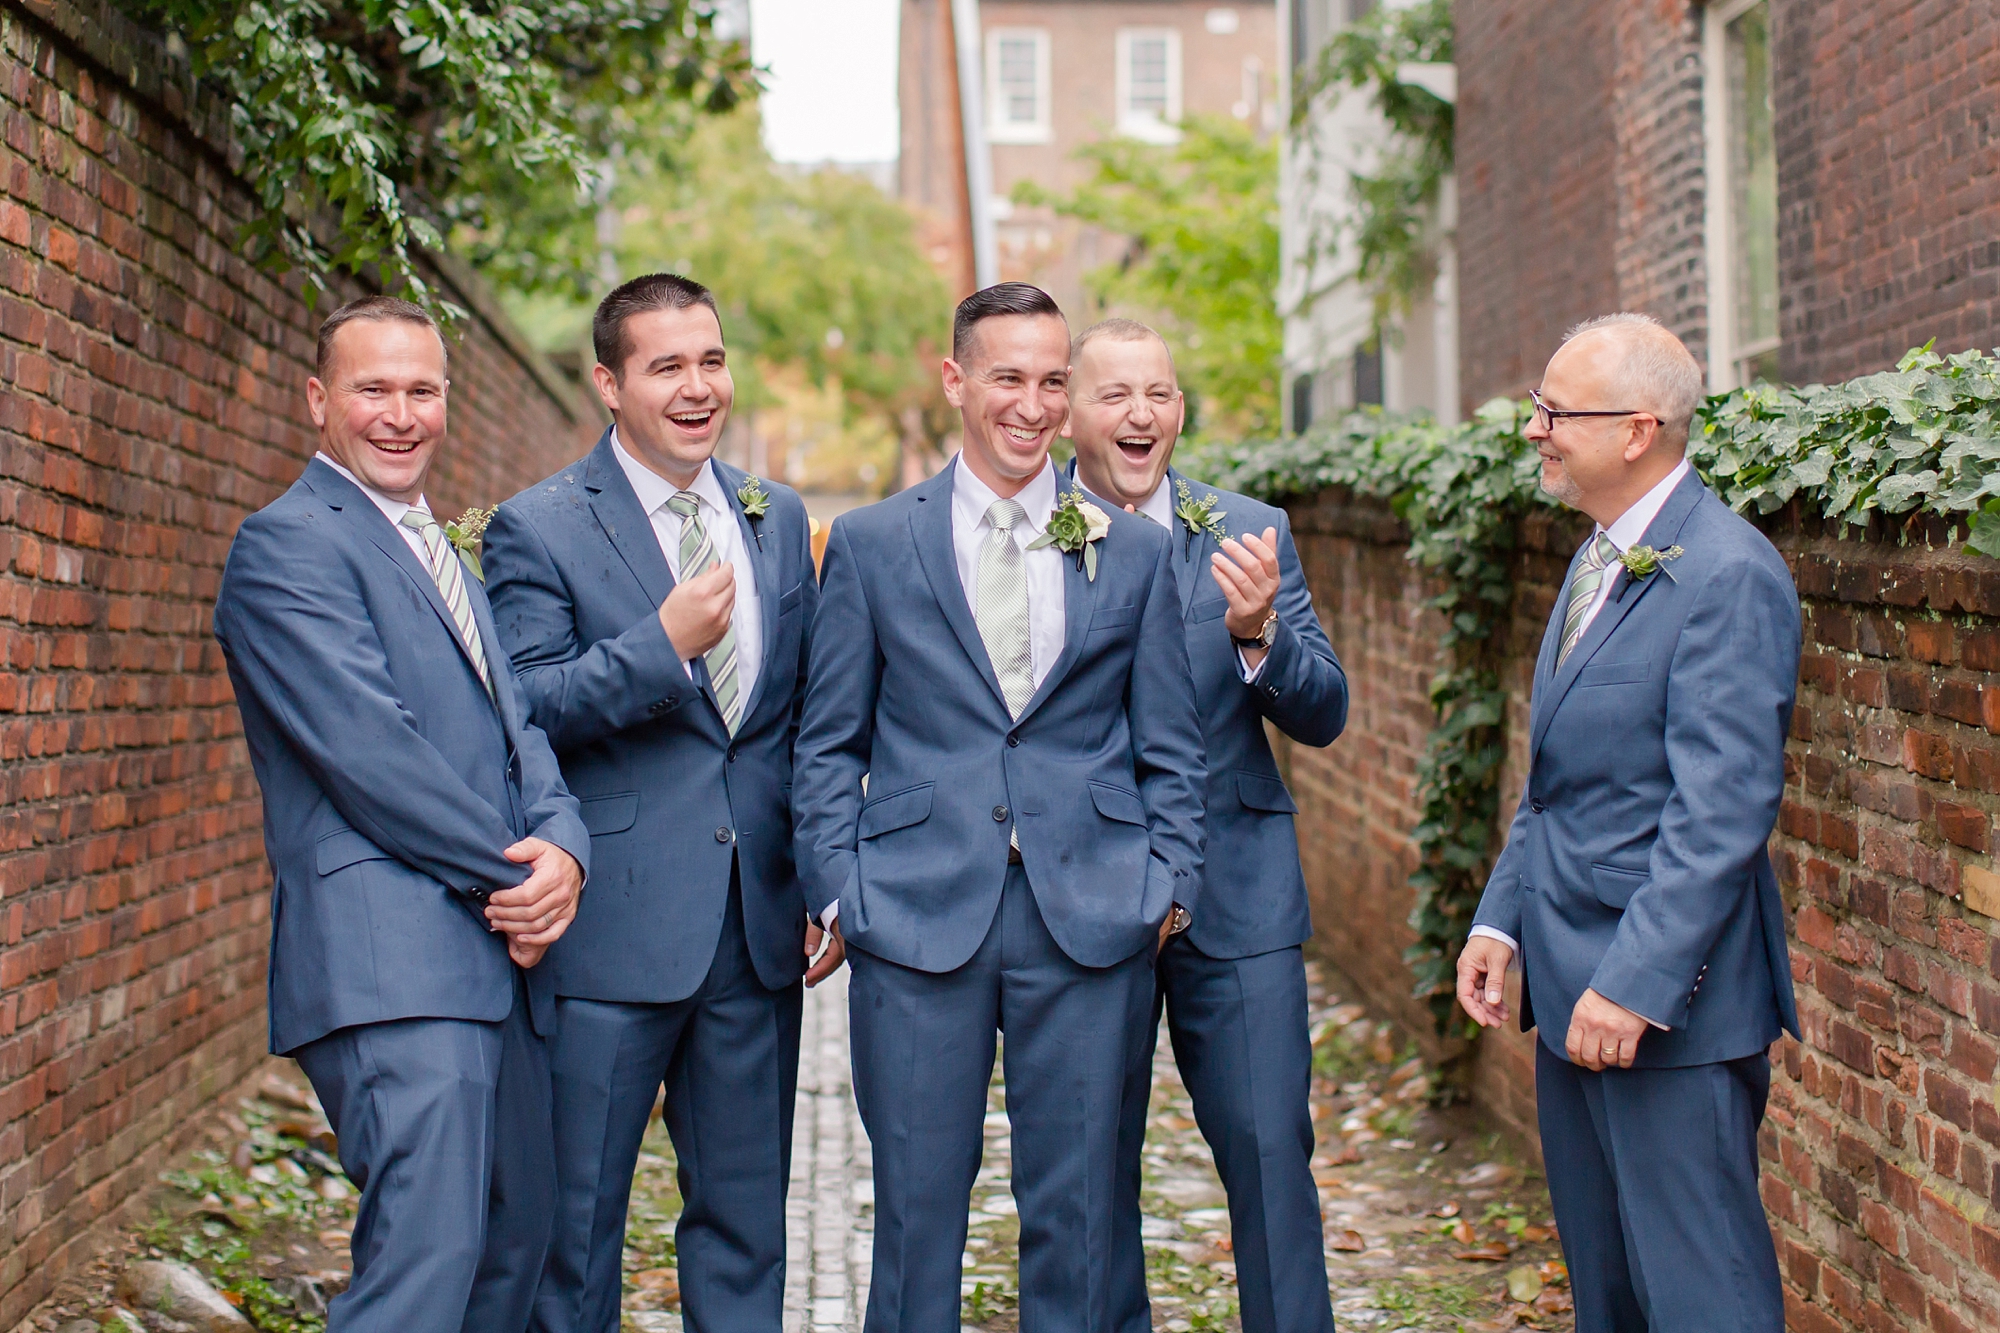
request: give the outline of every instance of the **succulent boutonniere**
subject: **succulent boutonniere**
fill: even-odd
[[[1643,581],[1657,572],[1666,573],[1670,580],[1674,577],[1667,565],[1684,554],[1683,548],[1677,545],[1661,550],[1642,545],[1633,545],[1621,553],[1619,559],[1633,582]]]
[[[483,534],[498,506],[482,509],[474,505],[459,516],[443,525],[444,533],[474,577],[483,583],[484,579],[480,556]]]
[[[769,494],[764,490],[760,479],[753,475],[747,478],[736,494],[746,519],[750,522],[755,539],[760,550],[762,549],[762,530],[759,521],[768,511],[770,500]]]
[[[1097,565],[1096,545],[1108,530],[1111,520],[1101,509],[1087,501],[1080,490],[1073,489],[1060,497],[1059,506],[1052,512],[1042,535],[1028,545],[1028,551],[1051,546],[1076,558],[1079,569],[1084,571],[1090,581],[1094,581]]]
[[[1228,533],[1221,521],[1226,515],[1226,511],[1213,511],[1218,496],[1210,492],[1197,502],[1186,480],[1176,478],[1176,488],[1178,500],[1174,512],[1185,523],[1187,530],[1184,546],[1184,559],[1191,557],[1192,546],[1197,533],[1206,533],[1219,544],[1228,539]]]

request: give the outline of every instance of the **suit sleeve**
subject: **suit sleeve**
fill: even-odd
[[[1711,947],[1744,895],[1756,893],[1756,864],[1776,823],[1784,782],[1784,745],[1795,695],[1800,648],[1800,615],[1794,587],[1770,562],[1747,560],[1721,569],[1699,590],[1677,641],[1668,676],[1664,747],[1675,786],[1662,811],[1646,882],[1635,892],[1590,984],[1599,994],[1661,1026],[1683,1025],[1694,983]]]
[[[462,781],[449,761],[419,732],[392,679],[381,637],[357,586],[338,569],[340,559],[307,523],[253,519],[239,530],[216,609],[217,632],[234,667],[237,681],[277,723],[294,752],[343,819],[382,850],[454,890],[492,892],[520,885],[529,871],[501,853],[517,839],[508,820]],[[547,790],[540,795],[549,818],[560,818],[559,801]]]
[[[1471,923],[1474,927],[1483,926],[1499,932],[1518,944],[1522,934],[1520,892],[1523,854],[1520,847],[1526,836],[1530,811],[1528,791],[1523,789],[1501,853],[1496,860]]]
[[[1279,510],[1278,529],[1280,585],[1275,605],[1278,613],[1275,638],[1255,680],[1246,684],[1260,712],[1295,742],[1319,748],[1331,744],[1343,731],[1347,712],[1347,687],[1344,673],[1315,612],[1286,514]]]
[[[801,613],[803,628],[797,663],[790,734],[791,748],[795,755],[804,713],[814,632],[821,596],[819,576],[813,561],[810,520],[802,508],[800,523],[801,537],[801,553],[797,571],[801,593]]]
[[[1140,620],[1139,641],[1127,695],[1128,728],[1132,739],[1135,779],[1147,813],[1150,836],[1149,879],[1161,880],[1170,890],[1170,900],[1194,912],[1202,886],[1205,796],[1207,781],[1206,757],[1172,561],[1171,542],[1162,533]]]
[[[591,842],[575,797],[568,791],[555,756],[545,733],[531,722],[524,722],[515,741],[520,766],[519,777],[526,823],[531,835],[565,849],[577,862],[586,879],[589,875]],[[517,681],[504,671],[495,675],[496,687],[514,692],[517,716],[526,716],[526,706]]]
[[[847,524],[835,521],[825,551],[799,734],[794,760],[794,853],[809,912],[818,920],[832,904],[858,887],[857,839],[863,777],[869,769],[876,706],[884,665],[857,559],[850,548]]]
[[[671,714],[697,694],[656,613],[645,616],[616,637],[581,646],[577,632],[574,607],[567,585],[539,531],[511,504],[501,504],[484,535],[482,558],[496,626],[517,677],[533,723],[544,731],[553,750],[571,750]]]

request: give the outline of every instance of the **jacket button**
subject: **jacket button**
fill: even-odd
[[[1007,821],[1009,814],[1008,806],[1003,805],[996,805],[992,811],[992,816],[995,821],[1003,823]]]
[[[651,715],[658,716],[667,711],[667,705],[665,701],[657,701],[649,705],[648,711]]]
[[[1006,742],[1009,747],[1016,747],[1021,743],[1017,734],[1008,734]]]
[[[1539,814],[1544,812],[1546,808],[1545,804],[1539,799],[1531,799],[1530,804],[1530,808],[1533,813]]]
[[[738,752],[736,748],[731,747],[727,755],[728,762],[733,763],[737,761],[738,757]]]
[[[731,831],[726,827],[718,827],[715,831],[715,838],[718,843],[727,843],[731,841]]]

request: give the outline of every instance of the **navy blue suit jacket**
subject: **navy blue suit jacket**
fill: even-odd
[[[984,940],[1001,897],[1012,822],[1035,899],[1055,941],[1072,960],[1088,967],[1110,966],[1150,946],[1174,901],[1196,909],[1202,860],[1203,752],[1166,534],[1154,525],[1118,514],[1103,538],[1094,581],[1064,558],[1066,646],[1017,720],[1010,717],[959,577],[951,533],[954,462],[935,478],[835,521],[826,550],[794,795],[799,863],[814,913],[838,899],[843,936],[850,944],[906,967],[945,973],[965,963]]]
[[[804,505],[792,489],[765,481],[770,508],[752,522],[736,496],[747,474],[715,461],[754,568],[764,635],[761,666],[735,738],[729,735],[701,662],[691,680],[656,614],[675,583],[653,527],[612,451],[609,430],[586,457],[500,505],[484,536],[483,560],[496,620],[535,722],[548,733],[593,839],[594,873],[575,920],[533,978],[561,995],[612,1002],[669,1003],[690,996],[707,976],[722,926],[734,858],[739,867],[746,939],[759,979],[773,990],[797,980],[804,968],[805,905],[794,868],[790,816],[792,759],[817,590]]]
[[[495,697],[483,687],[428,570],[368,496],[317,459],[283,497],[244,521],[230,549],[214,616],[264,801],[266,847],[274,871],[269,1006],[271,1049],[284,1054],[341,1027],[419,1017],[502,1021],[515,1003],[515,971],[502,936],[485,928],[482,896],[523,883],[528,869],[505,858],[502,849],[531,834],[561,846],[589,870],[590,842],[544,735],[530,723],[509,673],[494,668]],[[489,607],[476,579],[466,579],[472,608],[491,666],[504,669]]]
[[[1314,609],[1284,510],[1194,481],[1169,468],[1170,487],[1185,481],[1196,502],[1213,496],[1213,510],[1233,537],[1276,528],[1281,578],[1276,636],[1255,684],[1244,683],[1238,651],[1224,622],[1228,604],[1209,567],[1220,546],[1206,531],[1193,532],[1177,517],[1172,526],[1172,553],[1207,760],[1204,893],[1187,939],[1211,958],[1241,958],[1299,945],[1312,935],[1312,927],[1293,818],[1297,808],[1274,762],[1264,724],[1267,719],[1297,743],[1322,748],[1340,736],[1347,714],[1345,676]]]
[[[1532,695],[1529,780],[1474,920],[1519,940],[1525,974],[1524,1028],[1541,1015],[1543,1041],[1561,1054],[1571,1013],[1586,987],[1670,1030],[1649,1029],[1640,1039],[1635,1063],[1653,1068],[1709,1063],[1752,1055],[1798,1025],[1786,944],[1784,909],[1767,851],[1784,784],[1784,752],[1800,657],[1801,620],[1794,582],[1772,545],[1689,474],[1673,491],[1642,539],[1657,551],[1680,545],[1685,553],[1642,582],[1617,567],[1613,592],[1559,670],[1555,662],[1564,609],[1560,597],[1542,646]]]

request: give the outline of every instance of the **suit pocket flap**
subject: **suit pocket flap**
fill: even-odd
[[[1283,783],[1278,778],[1244,772],[1236,775],[1239,800],[1247,808],[1272,812],[1297,813],[1297,807]]]
[[[362,834],[352,829],[342,829],[324,836],[316,843],[316,870],[323,876],[364,861],[394,859]]]
[[[865,839],[922,822],[930,816],[932,809],[934,784],[927,783],[885,796],[864,806],[859,816],[858,837]]]
[[[1593,863],[1591,870],[1594,894],[1603,905],[1624,911],[1637,889],[1644,885],[1649,877],[1649,871],[1629,869]]]
[[[1123,789],[1093,781],[1088,784],[1093,802],[1099,813],[1112,820],[1143,826],[1147,823],[1143,803],[1137,794]]]
[[[802,598],[802,585],[794,584],[791,588],[784,592],[778,601],[779,614],[782,615],[797,608]]]
[[[588,832],[593,836],[614,834],[630,830],[636,821],[639,794],[631,792],[584,799],[580,801],[582,820]]]
[[[1197,603],[1191,607],[1187,619],[1188,623],[1204,623],[1211,620],[1223,617],[1229,609],[1229,602],[1224,598],[1218,597]]]
[[[1650,662],[1643,660],[1597,663],[1585,667],[1579,672],[1576,682],[1577,687],[1582,687],[1641,682],[1647,679],[1650,673]]]
[[[1129,624],[1136,618],[1137,610],[1136,605],[1098,608],[1093,614],[1089,623],[1089,632],[1095,632]]]

